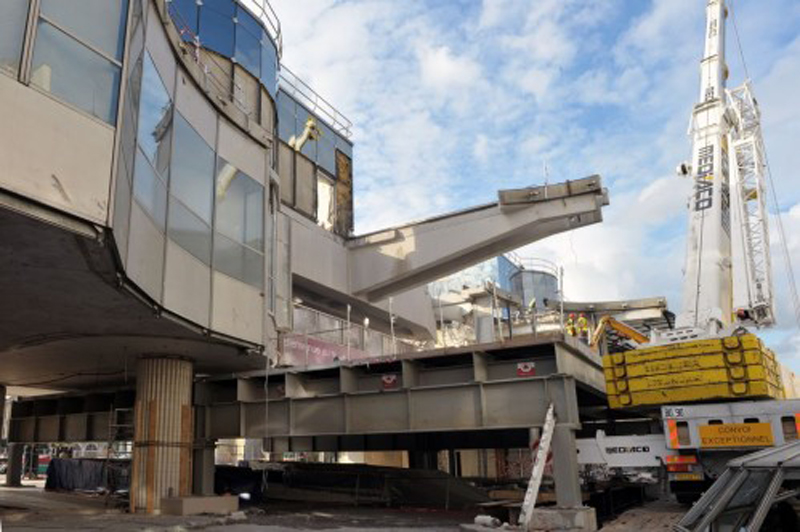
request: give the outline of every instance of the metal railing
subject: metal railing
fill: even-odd
[[[392,336],[302,305],[294,305],[294,318],[295,332],[282,334],[282,364],[290,366],[312,366],[345,363],[356,360],[393,357],[399,354],[417,350],[417,345]]]
[[[349,139],[351,135],[352,122],[341,113],[331,104],[315,91],[305,82],[284,65],[281,63],[279,77],[279,87],[284,90],[287,94],[324,120],[337,132]]]
[[[230,102],[250,120],[255,116],[255,105],[250,105],[243,97],[245,93],[242,86],[236,81],[235,76],[219,63],[214,57],[212,51],[208,51],[203,55],[203,46],[199,36],[192,31],[174,3],[170,1],[167,6],[169,16],[178,31],[182,41],[187,45],[192,47],[190,54],[192,58],[199,66],[203,74],[202,87],[207,93],[212,93],[223,102]]]
[[[514,264],[518,269],[526,271],[533,271],[545,273],[548,273],[558,278],[559,274],[559,268],[557,264],[547,259],[528,257],[522,257],[513,251],[505,254],[506,258]]]
[[[276,48],[278,59],[282,57],[283,42],[281,25],[278,17],[268,0],[240,0],[241,4],[245,6],[254,15],[262,21],[265,27],[276,44]]]

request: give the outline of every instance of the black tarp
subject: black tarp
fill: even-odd
[[[126,460],[80,459],[59,458],[53,458],[48,467],[45,489],[49,490],[84,491],[127,491],[129,487],[130,462]],[[108,466],[108,473],[105,471]]]

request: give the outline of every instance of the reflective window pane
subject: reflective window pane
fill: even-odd
[[[263,42],[261,50],[261,75],[260,79],[274,99],[277,86],[277,54],[276,49],[270,38],[267,34],[263,34]]]
[[[287,143],[295,133],[295,110],[296,106],[293,100],[283,92],[279,90],[277,100],[278,124],[278,134],[280,139]]]
[[[172,103],[168,93],[149,54],[145,52],[140,97],[140,108],[138,134],[139,144],[145,154],[164,176],[169,158],[170,133],[172,122]]]
[[[263,251],[264,203],[264,187],[260,184],[221,158],[216,183],[216,229],[228,237],[245,244],[259,251]]]
[[[143,155],[140,149],[137,154],[134,170],[134,195],[137,201],[144,210],[148,212],[158,228],[163,232],[165,227],[166,209],[166,186],[156,175],[148,160]]]
[[[185,207],[182,203],[170,195],[168,234],[171,239],[194,256],[205,263],[210,265],[211,253],[211,227]]]
[[[28,0],[5,0],[0,3],[0,68],[9,70],[16,73],[18,69],[26,25],[26,21],[28,9]]]
[[[115,125],[120,77],[120,68],[46,22],[40,20],[34,51],[31,79],[33,84],[50,93],[110,124]]]
[[[42,0],[41,7],[42,14],[78,38],[97,48],[112,57],[121,60],[124,46],[125,32],[125,24],[127,13],[127,0]]]
[[[236,35],[236,53],[235,57],[238,63],[250,73],[256,77],[260,77],[260,65],[261,67],[260,56],[261,44],[258,38],[245,29],[241,24],[237,24]]]
[[[181,30],[186,29],[191,33],[183,32],[181,36],[186,41],[192,41],[192,35],[196,35],[198,31],[198,6],[196,0],[173,0],[170,4],[170,14],[175,22],[177,27]]]
[[[215,11],[220,14],[225,15],[230,18],[234,17],[235,11],[235,4],[233,0],[203,0],[203,9],[209,8]]]
[[[240,5],[237,7],[237,19],[238,25],[249,31],[253,35],[260,35],[263,28],[255,16],[251,15],[247,9]]]
[[[233,57],[234,51],[234,26],[232,15],[222,15],[215,11],[204,6],[200,13],[199,37],[202,45],[207,48],[227,57]]]
[[[207,223],[211,224],[212,208],[215,155],[212,149],[180,114],[176,112],[175,119],[174,148],[172,158],[170,184],[170,191],[198,216]]]
[[[309,119],[313,119],[316,124],[319,125],[321,121],[315,117],[301,105],[297,105],[295,128],[295,133],[298,138],[303,135],[307,126]],[[310,139],[305,142],[301,149],[301,153],[312,161],[316,161],[317,151],[317,140]]]
[[[317,163],[328,172],[335,175],[336,171],[335,164],[335,145],[336,137],[332,129],[322,121],[318,121],[318,125],[322,133],[321,137],[317,142]]]
[[[352,144],[337,134],[336,137],[336,148],[343,153],[349,158],[352,159],[353,155],[353,148]]]
[[[216,232],[215,240],[214,261],[215,269],[225,274],[258,288],[263,286],[264,256]]]

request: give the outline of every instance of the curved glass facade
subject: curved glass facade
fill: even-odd
[[[261,81],[272,97],[276,98],[278,63],[278,54],[277,47],[269,32],[253,14],[233,0],[206,0],[200,5],[194,0],[171,0],[169,12],[183,39],[190,42],[196,39],[202,47],[232,59]]]

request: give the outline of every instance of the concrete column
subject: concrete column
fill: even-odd
[[[21,487],[21,482],[23,470],[23,458],[25,445],[21,443],[8,443],[7,461],[6,486],[11,487]]]
[[[7,391],[5,386],[0,384],[0,440],[2,440],[5,433],[5,410],[6,406],[5,401],[6,393]]]
[[[582,506],[582,500],[577,459],[577,452],[574,429],[570,427],[556,424],[551,444],[553,451],[553,473],[556,480],[555,485],[557,508],[577,508]]]
[[[130,500],[132,511],[145,511],[149,513],[160,513],[162,498],[172,496],[190,496],[192,486],[192,453],[193,433],[192,398],[193,366],[190,361],[174,357],[145,357],[137,362],[134,443]]]
[[[207,442],[206,446],[194,450],[194,476],[193,483],[195,495],[210,496],[214,495],[215,465],[215,447],[213,442]]]

